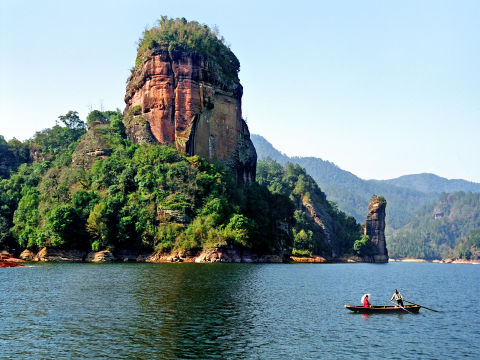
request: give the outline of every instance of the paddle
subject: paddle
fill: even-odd
[[[426,307],[404,299],[404,301],[405,301],[411,304],[416,305],[431,311],[436,312],[440,312],[440,311]]]
[[[396,306],[400,307],[401,308],[407,312],[412,314],[414,314],[402,306],[398,304],[397,304],[390,300],[390,302]]]

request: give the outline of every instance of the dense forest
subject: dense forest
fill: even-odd
[[[457,192],[453,193],[442,193],[437,202],[425,206],[417,212],[410,222],[386,239],[390,257],[410,257],[430,259],[437,259],[449,257],[478,258],[480,249],[479,237],[480,221],[480,194],[469,192]]]
[[[302,168],[290,164],[285,168],[276,163],[259,163],[259,182],[244,186],[238,185],[224,166],[218,163],[210,163],[197,156],[184,156],[171,147],[158,145],[134,145],[126,138],[121,111],[95,111],[89,114],[85,124],[74,111],[60,117],[57,126],[38,132],[26,142],[14,140],[7,142],[2,138],[0,143],[2,179],[0,183],[0,247],[13,251],[27,248],[35,250],[45,246],[68,249],[100,250],[107,249],[112,251],[123,249],[150,251],[169,251],[173,249],[198,249],[221,246],[229,246],[250,249],[259,253],[289,253],[295,245],[298,252],[316,253],[329,252],[332,245],[337,247],[341,254],[353,252],[353,242],[358,239],[360,227],[355,221],[331,205],[310,176]],[[298,197],[307,198],[316,206],[328,208],[328,215],[332,222],[331,242],[327,242],[309,222],[305,213],[298,205]],[[89,156],[96,154],[92,162]]]

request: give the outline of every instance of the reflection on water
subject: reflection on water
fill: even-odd
[[[480,278],[480,267],[462,265],[393,263],[384,265],[365,264],[171,264],[40,264],[30,268],[1,269],[0,278],[3,290],[0,294],[0,349],[4,358],[91,358],[95,357],[127,359],[174,358],[283,359],[355,358],[374,357],[437,359],[449,353],[449,358],[469,357],[480,352],[480,307],[478,301]],[[344,308],[343,304],[355,304],[365,292],[371,293],[375,304],[387,303],[395,286],[401,289],[403,294],[433,308],[443,308],[443,313],[433,313],[422,309],[418,315],[404,314],[354,314]]]
[[[169,358],[202,357],[207,353],[213,357],[231,352],[232,341],[240,336],[238,331],[246,327],[252,327],[246,312],[242,310],[242,301],[238,301],[242,286],[249,283],[248,279],[259,268],[239,265],[225,266],[216,264],[200,266],[196,264],[166,264],[148,272],[137,281],[134,292],[138,307],[138,313],[143,319],[141,326],[134,340],[135,345],[139,344],[147,351],[153,348],[161,351],[164,356]],[[142,353],[146,357],[149,353]]]

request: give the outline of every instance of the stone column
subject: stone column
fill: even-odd
[[[371,199],[369,205],[365,223],[365,235],[368,235],[375,248],[373,256],[374,262],[380,263],[384,263],[388,262],[388,254],[385,237],[385,211],[387,202],[383,197],[374,195]]]

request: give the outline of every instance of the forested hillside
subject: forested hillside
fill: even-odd
[[[468,191],[480,193],[480,184],[460,179],[446,179],[433,174],[425,173],[421,174],[407,175],[396,178],[397,179],[384,180],[378,181],[385,183],[417,190],[423,192],[434,192],[438,193],[445,192]]]
[[[167,146],[154,145],[134,145],[126,137],[120,112],[104,112],[94,111],[88,116],[88,133],[84,124],[73,111],[63,117],[64,123],[38,133],[21,146],[15,143],[1,150],[11,152],[12,148],[28,149],[30,155],[27,162],[17,165],[26,158],[14,157],[4,169],[4,178],[0,183],[0,246],[11,250],[27,248],[37,250],[44,246],[66,248],[99,250],[108,249],[113,251],[119,249],[153,250],[190,249],[226,245],[248,248],[261,253],[279,253],[292,248],[291,223],[293,219],[293,204],[286,196],[271,193],[263,186],[255,184],[244,189],[238,186],[223,166],[207,162],[197,156],[188,157]],[[88,166],[90,156],[97,157]]]
[[[289,162],[295,163],[305,168],[314,179],[330,200],[336,202],[339,209],[354,216],[360,222],[364,222],[369,200],[374,193],[384,196],[388,201],[389,205],[387,209],[387,227],[390,231],[405,224],[413,213],[422,206],[437,199],[438,195],[433,193],[427,193],[378,181],[364,180],[347,171],[341,169],[331,162],[312,157],[289,157],[276,150],[269,142],[259,135],[252,135],[252,139],[257,151],[258,158],[272,158],[283,165]]]
[[[476,256],[480,226],[478,222],[478,200],[480,184],[459,180],[450,180],[430,174],[409,175],[390,180],[364,180],[328,161],[311,157],[289,157],[275,149],[269,142],[259,135],[252,135],[259,159],[271,158],[282,164],[295,163],[305,168],[331,201],[335,201],[339,209],[354,216],[360,222],[364,222],[368,201],[372,194],[380,194],[388,200],[387,215],[387,246],[391,257],[441,258],[446,256],[465,257]],[[444,206],[446,213],[442,218],[438,213],[436,220],[433,214],[434,210]],[[471,190],[475,193],[458,192],[453,195],[441,194],[441,191]]]
[[[437,259],[454,256],[468,258],[474,257],[478,258],[480,224],[480,194],[469,192],[456,192],[454,193],[442,193],[437,202],[425,206],[414,214],[410,222],[397,231],[391,236],[386,239],[390,257],[410,257],[430,259]]]
[[[294,246],[301,252],[342,255],[353,252],[353,244],[360,236],[360,227],[355,221],[331,205],[310,176],[302,168],[290,164],[285,168],[276,163],[260,163],[260,181],[252,184],[239,184],[224,165],[207,161],[198,156],[187,156],[178,152],[172,147],[161,145],[135,145],[127,138],[121,111],[95,111],[90,113],[85,124],[74,111],[62,116],[58,125],[39,132],[24,143],[14,140],[7,143],[1,137],[0,148],[2,155],[2,179],[0,183],[0,249],[15,251],[27,248],[35,251],[45,246],[62,249],[79,249],[87,251],[118,250],[152,251],[191,250],[225,246],[251,250],[258,253],[289,254]],[[313,224],[313,218],[307,216],[305,205],[309,206],[311,214],[322,220],[327,231]]]

